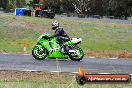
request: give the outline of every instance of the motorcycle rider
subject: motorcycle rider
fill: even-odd
[[[66,42],[70,40],[69,35],[68,37],[67,33],[63,30],[64,29],[59,27],[59,22],[55,21],[53,22],[52,22],[51,26],[52,24],[52,30],[55,30],[55,34],[53,36],[47,37],[50,38],[57,37],[57,38],[59,41],[59,43],[61,47],[61,51],[62,53],[66,53],[67,51],[65,45],[64,47],[64,42]]]

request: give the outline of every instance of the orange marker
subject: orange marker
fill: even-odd
[[[26,52],[26,47],[27,43],[26,45],[26,39],[24,39],[24,52]]]

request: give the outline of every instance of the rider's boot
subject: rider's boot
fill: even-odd
[[[67,53],[64,45],[62,45],[61,47],[61,51],[64,55],[65,54]]]

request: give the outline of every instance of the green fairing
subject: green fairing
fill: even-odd
[[[74,43],[76,42],[69,41],[67,43],[66,41],[64,45],[67,45],[65,46],[70,45],[76,44]]]
[[[56,37],[50,39],[50,41],[42,39],[43,36],[51,36],[48,34],[45,34],[41,35],[38,39],[38,41],[37,46],[38,44],[42,44],[42,46],[46,48],[47,51],[48,49],[48,58],[68,58],[68,55],[63,55],[60,51],[61,46],[60,48],[59,44],[56,43],[58,42]]]

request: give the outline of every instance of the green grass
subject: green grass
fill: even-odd
[[[13,15],[15,14],[0,14],[0,52],[3,53],[3,52],[10,53],[23,53],[23,40],[26,39],[27,41],[27,52],[30,53],[31,53],[31,51],[36,42],[36,41],[40,34],[45,32],[49,32],[53,34],[53,32],[50,25],[52,21],[56,20],[60,22],[60,24],[70,36],[71,37],[80,37],[84,40],[83,41],[81,45],[81,48],[86,51],[87,50],[93,51],[94,50],[101,51],[108,50],[112,50],[117,51],[126,50],[132,52],[132,25],[122,24],[107,23],[101,22],[91,21],[73,20],[60,18],[50,19],[45,18],[29,17],[17,17]]]
[[[58,73],[60,74],[56,73],[42,72],[29,72],[13,71],[0,71],[0,88],[131,88],[132,86],[132,82],[127,84],[104,84],[106,83],[100,84],[86,84],[82,86],[81,87],[78,83],[77,85],[76,79],[76,75],[71,73]]]
[[[0,88],[131,88],[132,86],[132,84],[86,84],[82,86],[78,85],[75,81],[71,84],[70,83],[66,84],[61,83],[63,84],[54,83],[54,80],[53,83],[46,83],[42,81],[40,82],[41,81],[33,82],[27,81],[23,81],[21,82],[0,82]]]

